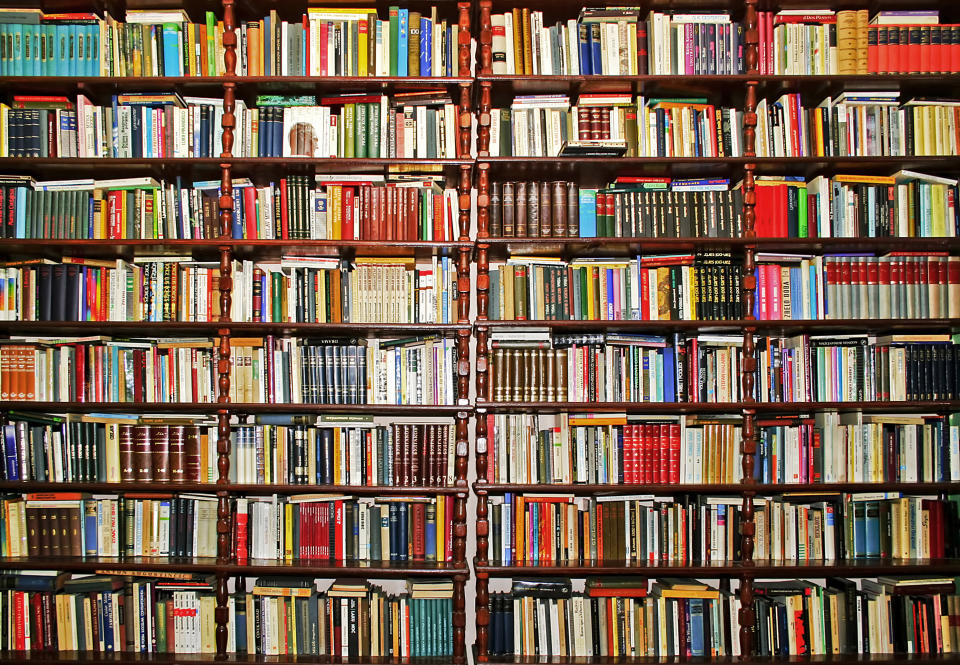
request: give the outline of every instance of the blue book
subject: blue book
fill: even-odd
[[[8,24],[4,24],[0,23],[0,41],[3,45],[3,49],[0,52],[3,55],[0,58],[0,76],[7,76],[11,75],[11,66],[12,62],[10,55],[7,51],[10,41],[11,30],[12,26]]]
[[[32,68],[33,76],[41,76],[43,63],[41,49],[41,40],[42,26],[38,25],[31,26],[31,34],[33,57]]]
[[[676,367],[675,350],[672,346],[668,346],[663,349],[663,394],[663,401],[668,402],[672,402],[676,401],[677,388],[676,383]]]
[[[597,237],[597,221],[596,200],[597,190],[581,188],[579,192],[579,206],[580,236],[586,238],[592,238]]]
[[[19,465],[19,461],[17,451],[15,426],[11,425],[4,425],[4,441],[6,468],[6,479],[14,481],[20,480]]]
[[[99,27],[94,25],[87,26],[89,33],[88,46],[91,49],[87,60],[88,64],[88,76],[100,76],[100,55],[101,49],[100,40]]]
[[[398,516],[398,560],[405,562],[408,558],[408,507],[406,503],[400,503],[397,510]]]
[[[97,522],[97,516],[94,512],[94,515],[84,514],[83,530],[85,551],[87,555],[96,555],[98,551],[97,537],[98,533]]]
[[[243,239],[244,226],[243,211],[243,199],[242,188],[234,187],[232,191],[234,201],[232,223],[231,234],[234,239]]]
[[[510,545],[511,539],[508,535],[501,547],[502,553],[502,561],[503,565],[510,565],[513,560],[513,551]],[[502,515],[512,515],[512,493],[505,493],[502,506]],[[512,532],[515,528],[515,524],[509,524]],[[498,555],[495,552],[494,556]]]
[[[420,76],[427,77],[431,76],[432,70],[432,35],[433,25],[431,20],[427,18],[422,18],[420,32],[420,45],[419,49],[420,57]]]
[[[409,46],[408,42],[409,38],[409,10],[401,8],[398,14],[398,41],[397,76],[408,76],[408,60],[406,56]]]
[[[602,56],[601,47],[601,28],[600,24],[589,24],[588,29],[591,61],[591,74],[603,74]]]
[[[15,238],[24,239],[28,237],[26,233],[26,209],[28,192],[28,188],[24,187],[18,187],[16,191],[16,233]]]
[[[13,25],[8,28],[12,31],[13,47],[10,56],[12,66],[10,74],[16,76],[20,76],[24,75],[24,66],[23,25]]]
[[[180,30],[178,25],[174,23],[164,23],[162,27],[162,34],[163,62],[164,68],[163,75],[169,77],[177,77],[182,76],[181,67],[181,61],[179,49],[180,34]]]
[[[852,502],[853,522],[853,531],[854,535],[853,542],[853,554],[855,558],[866,557],[866,535],[865,502],[859,501]]]
[[[434,561],[438,560],[436,544],[437,528],[435,508],[432,518],[428,517],[425,524],[425,559],[429,561]]]
[[[578,23],[579,67],[581,75],[592,75],[591,51],[589,35],[590,34],[589,25]]]
[[[688,599],[689,615],[689,624],[688,634],[690,642],[691,654],[693,657],[704,656],[704,611],[702,599]]]
[[[21,39],[21,49],[20,49],[22,64],[22,70],[21,74],[25,76],[33,76],[33,63],[34,55],[33,36],[36,26],[28,25],[23,25],[20,30],[22,34]]]
[[[880,553],[879,502],[875,501],[870,501],[865,503],[865,525],[864,529],[865,535],[865,556],[870,557],[879,557]]]

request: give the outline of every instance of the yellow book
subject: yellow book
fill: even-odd
[[[8,142],[9,113],[10,109],[9,105],[0,102],[0,157],[9,157]]]
[[[444,561],[445,545],[445,537],[446,533],[445,524],[446,514],[445,516],[446,504],[444,497],[436,497],[436,543],[435,545],[437,554],[436,561]]]
[[[854,175],[837,175],[833,177],[834,182],[847,183],[857,183],[874,184],[893,185],[897,183],[894,177],[880,176]]]
[[[340,185],[327,185],[326,190],[327,194],[328,216],[328,227],[331,239],[342,239],[341,200],[342,194]]]
[[[369,15],[369,9],[368,14],[362,19],[358,21],[358,70],[357,75],[366,77],[368,75],[369,67],[368,48],[369,50],[369,24],[367,19]]]
[[[333,451],[334,469],[333,478],[334,484],[341,484],[342,462],[343,446],[341,436],[342,429],[338,427],[333,429]]]
[[[284,545],[284,560],[292,560],[294,555],[293,550],[294,535],[293,532],[293,504],[287,502],[284,506],[284,520],[285,524]]]
[[[515,504],[513,508],[513,519],[515,532],[515,536],[514,540],[516,549],[515,560],[520,561],[526,561],[528,558],[526,554],[525,539],[525,526],[523,523],[523,517],[525,513],[524,506],[524,500],[522,496],[515,496]]]

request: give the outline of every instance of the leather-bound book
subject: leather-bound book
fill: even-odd
[[[492,182],[490,187],[489,208],[489,228],[488,230],[490,237],[503,237],[502,212],[502,191],[503,185],[499,182]]]
[[[554,402],[556,395],[556,372],[555,368],[556,358],[556,351],[552,349],[548,349],[544,351],[544,362],[543,379],[544,389],[542,392],[542,401],[549,402]]]
[[[47,529],[49,548],[49,554],[52,556],[62,556],[69,555],[69,542],[61,526],[61,520],[69,520],[63,509],[59,508],[46,508],[42,510],[47,514]]]
[[[39,508],[27,507],[25,510],[27,533],[27,549],[28,555],[32,558],[39,557],[41,554],[42,543],[41,538],[41,528],[40,517],[42,512]]]
[[[549,349],[536,349],[536,361],[537,365],[536,370],[538,377],[538,381],[535,385],[536,393],[533,397],[533,401],[547,401],[547,383],[549,379],[548,371]]]
[[[529,352],[529,363],[527,373],[527,384],[529,387],[529,393],[525,401],[539,401],[540,389],[543,379],[541,372],[542,366],[541,362],[542,350],[538,349],[531,349]]]
[[[174,425],[168,427],[169,467],[170,480],[177,483],[186,482],[187,478],[186,473],[186,427],[182,425]]]
[[[528,307],[527,284],[529,267],[524,265],[516,265],[514,268],[514,308],[515,320],[528,320]]]
[[[539,202],[538,210],[540,230],[539,235],[542,237],[550,237],[553,233],[553,204],[552,187],[551,183],[547,181],[543,181],[540,185]]]
[[[523,372],[522,351],[519,349],[512,349],[510,359],[510,365],[508,386],[510,387],[511,395],[511,401],[521,401],[522,397],[523,378],[524,380]]]
[[[422,486],[422,469],[420,464],[421,458],[421,450],[424,444],[420,427],[416,425],[410,427],[411,441],[411,453],[409,457],[410,465],[409,484],[412,486]]]
[[[504,366],[505,359],[504,354],[504,349],[498,348],[492,349],[492,361],[490,365],[491,370],[488,379],[488,389],[492,395],[492,401],[505,401],[504,384],[505,373]]]
[[[567,192],[566,183],[562,181],[555,181],[552,185],[552,236],[557,237],[563,237],[567,235]]]
[[[519,401],[528,402],[532,400],[532,384],[536,381],[532,373],[532,349],[523,349],[516,352],[520,355],[519,368],[519,374],[514,377],[519,389]]]
[[[516,237],[528,237],[527,199],[527,183],[523,182],[518,182],[515,186],[515,194],[514,198],[515,202],[514,227]]]
[[[568,351],[565,349],[556,349],[555,354],[556,402],[563,402],[567,401],[567,355]]]
[[[579,216],[579,189],[576,182],[571,181],[566,183],[567,194],[566,197],[566,235],[569,237],[579,237],[580,233]]]
[[[515,216],[516,212],[515,201],[515,183],[509,182],[504,182],[502,186],[502,237],[513,237],[515,234]]]
[[[171,479],[171,472],[170,463],[171,459],[169,443],[170,437],[170,427],[163,425],[151,426],[153,480],[160,482],[169,482]]]
[[[65,534],[68,545],[69,555],[79,557],[84,555],[84,551],[83,536],[81,526],[81,508],[77,506],[62,509],[65,513],[61,515],[61,529]]]
[[[137,425],[134,429],[134,464],[135,480],[138,482],[148,482],[153,480],[153,468],[152,449],[151,430],[150,426],[142,425]]]
[[[134,462],[134,425],[121,424],[119,427],[119,455],[121,482],[133,482],[136,478]]]
[[[186,426],[185,431],[185,482],[201,482],[201,471],[200,442],[201,432],[199,426]]]
[[[527,224],[527,237],[538,237],[540,234],[540,222],[541,214],[539,190],[538,183],[532,182],[527,184],[527,204],[526,208]]]

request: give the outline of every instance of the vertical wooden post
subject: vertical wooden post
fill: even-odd
[[[458,2],[458,76],[463,77],[472,77],[471,64],[471,44],[472,40],[470,20],[471,10],[472,6],[471,2]]]
[[[745,326],[744,331],[742,373],[743,405],[743,420],[741,462],[744,487],[741,520],[741,563],[748,569],[753,565],[754,539],[755,534],[753,477],[758,436],[754,395],[756,366],[755,327]],[[753,657],[752,631],[755,618],[753,582],[753,575],[749,573],[741,578],[740,594],[739,635],[742,658],[749,659]],[[745,60],[748,75],[756,76],[758,72],[758,43],[757,0],[745,0]],[[755,157],[756,127],[757,123],[756,110],[758,81],[749,79],[746,85],[744,111],[744,157]],[[743,320],[752,320],[756,292],[755,265],[755,246],[747,245],[744,249],[744,262],[742,282]],[[745,238],[755,238],[755,164],[747,162],[744,167],[743,190],[743,230]]]
[[[484,75],[492,75],[492,22],[491,18],[492,0],[481,0],[480,5],[478,55],[478,66],[479,74]]]
[[[229,484],[230,452],[231,442],[229,401],[231,377],[230,359],[231,355],[230,336],[232,273],[232,251],[229,243],[220,247],[220,322],[225,326],[219,330],[218,386],[217,402],[221,407],[217,413],[217,448],[218,486]],[[219,203],[220,239],[226,243],[232,235],[233,198],[232,193],[232,156],[235,122],[235,83],[227,80],[224,84],[224,111],[222,119],[221,188]],[[222,572],[217,572],[215,622],[216,658],[226,658],[229,615],[229,602],[228,576]],[[227,564],[232,556],[230,539],[231,511],[229,491],[218,489],[217,526],[217,552],[218,564]],[[236,23],[234,0],[223,0],[224,16],[224,66],[226,77],[234,77],[236,70],[236,39],[234,31]]]

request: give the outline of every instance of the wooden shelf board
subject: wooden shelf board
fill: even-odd
[[[537,413],[557,413],[561,412],[580,413],[594,412],[640,414],[710,414],[723,413],[738,414],[749,408],[759,414],[800,414],[834,410],[876,412],[917,412],[930,413],[960,410],[960,401],[848,402],[730,403],[672,403],[630,402],[517,402],[477,400],[475,409],[492,413],[516,412]]]
[[[472,487],[477,494],[496,495],[507,493],[574,494],[579,496],[637,494],[676,495],[680,494],[739,495],[749,492],[759,495],[808,492],[825,493],[888,492],[907,492],[925,494],[957,491],[957,482],[886,482],[864,483],[851,482],[787,484],[681,484],[556,484],[488,483],[476,481]]]
[[[109,483],[103,482],[71,482],[57,483],[38,481],[0,481],[0,491],[25,492],[74,492],[107,493],[139,492],[222,493],[245,495],[333,494],[341,494],[357,496],[407,496],[466,495],[468,488],[455,486],[441,487],[361,486],[272,484],[261,483],[257,484],[240,483],[218,484],[214,483],[132,482]]]

